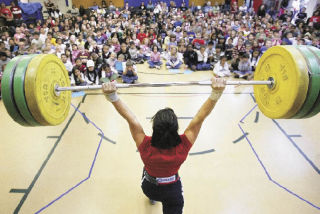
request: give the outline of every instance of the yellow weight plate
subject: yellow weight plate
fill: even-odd
[[[263,55],[259,61],[254,77],[255,80],[267,80],[271,78],[274,79],[275,83],[272,87],[260,85],[254,86],[254,92],[256,100],[260,109],[263,114],[270,118],[278,119],[281,118],[292,118],[301,108],[306,98],[307,94],[309,81],[307,64],[302,54],[293,46],[276,46],[267,50]]]
[[[59,95],[55,93],[55,86],[70,86],[70,83],[67,70],[61,60],[57,56],[50,54],[41,54],[34,57],[30,62],[27,69],[25,79],[25,94],[28,106],[30,111],[33,116],[40,124],[45,126],[50,125],[57,125],[63,122],[66,118],[70,109],[71,95],[71,91],[65,92],[61,92]]]

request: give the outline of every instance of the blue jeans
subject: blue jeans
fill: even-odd
[[[143,60],[147,61],[148,60],[150,59],[150,56],[144,55],[143,56]]]
[[[154,62],[150,60],[151,61],[148,61],[150,69],[151,68],[156,68],[154,67],[158,66],[162,65],[162,62],[161,61],[157,62]]]
[[[182,62],[179,62],[176,66],[172,67],[171,66],[169,63],[166,63],[166,66],[168,66],[172,69],[179,69],[182,64]]]
[[[211,70],[211,65],[206,63],[199,63],[198,65],[197,63],[196,69],[199,70]]]

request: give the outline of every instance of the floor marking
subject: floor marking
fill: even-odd
[[[247,133],[245,133],[240,137],[232,142],[235,143],[233,144],[237,143],[245,138],[249,133],[245,132]]]
[[[25,193],[29,190],[27,189],[12,189],[11,188],[10,193]]]
[[[264,171],[270,181],[279,187],[283,189],[292,195],[303,201],[307,203],[313,207],[319,210],[320,210],[320,206],[318,206],[303,198],[280,184],[271,177],[268,171],[260,158],[254,148],[252,144],[247,136],[245,136],[245,138],[254,154]],[[246,133],[241,126],[241,120],[238,124],[238,126],[244,135]],[[252,111],[252,108],[245,116],[244,118],[249,115]],[[278,126],[280,130],[283,130],[283,133],[287,134],[286,133],[280,126]],[[288,139],[291,141],[295,144],[292,140],[291,138]],[[278,124],[277,122],[273,120],[276,124]]]
[[[89,121],[85,113],[82,113],[83,118],[86,123],[89,124]]]
[[[256,102],[256,100],[253,94],[251,92],[250,95],[252,98],[254,102],[255,104]]]
[[[200,155],[214,152],[216,150],[214,149],[210,149],[208,150],[199,152],[189,153],[190,156],[196,155]]]
[[[84,103],[87,96],[87,94],[84,94],[84,95],[81,102]]]
[[[287,138],[298,151],[304,158],[312,167],[318,174],[320,174],[320,170],[310,159],[301,149],[295,142],[292,138],[291,136],[293,136],[291,135],[288,135],[286,132],[280,125],[276,120],[272,119],[272,120],[280,130]],[[302,135],[293,135],[295,137],[299,137]]]
[[[21,208],[29,194],[33,187],[36,182],[41,174],[47,163],[53,154],[56,148],[60,142],[64,134],[68,128],[76,113],[76,110],[75,110],[64,128],[61,133],[59,137],[52,148],[36,174],[31,183],[27,189],[27,190],[21,199],[14,211],[14,214],[18,214]],[[80,101],[77,108],[79,108],[81,104],[81,102]]]
[[[302,135],[287,135],[291,138],[298,137],[302,137]]]
[[[257,110],[256,115],[254,122],[257,123],[258,123],[259,117],[259,112]]]
[[[48,139],[55,139],[60,138],[60,136],[47,136]]]
[[[114,141],[108,138],[100,133],[97,134],[105,140],[113,144],[116,144],[116,141]]]
[[[100,135],[101,137],[96,150],[95,155],[93,160],[87,177],[83,179],[79,182],[60,195],[56,198],[43,207],[34,213],[37,214],[42,212],[42,211],[46,209],[57,201],[61,199],[63,197],[79,186],[90,178],[95,164],[96,158],[97,158],[104,135],[103,131],[93,122],[91,121],[87,118],[90,124],[92,124],[100,133]],[[71,104],[74,109],[75,107],[75,111],[79,113],[84,117],[87,117],[79,110],[79,106],[77,107],[72,104]]]
[[[257,107],[257,103],[244,117],[239,121],[242,123],[243,123],[243,121],[253,110]]]

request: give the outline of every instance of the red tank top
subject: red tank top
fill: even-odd
[[[138,149],[140,153],[140,155],[145,167],[145,169],[148,173],[150,175],[154,177],[169,177],[176,174],[182,164],[186,160],[189,150],[191,149],[192,145],[184,134],[180,135],[181,143],[175,147],[168,149],[161,149],[151,146],[151,137],[146,135],[143,141],[140,145]]]

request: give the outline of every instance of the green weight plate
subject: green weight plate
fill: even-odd
[[[297,46],[297,48],[302,54],[306,62],[308,67],[309,77],[309,81],[308,92],[306,98],[306,99],[303,105],[296,115],[291,118],[303,118],[310,112],[314,105],[318,97],[320,89],[320,71],[317,59],[313,53],[305,46]]]
[[[21,59],[16,68],[13,81],[14,94],[14,98],[18,109],[23,118],[32,126],[40,126],[40,125],[34,118],[30,112],[26,101],[24,87],[24,83],[26,70],[30,61],[35,55],[29,55]]]
[[[317,48],[313,46],[306,46],[310,51],[314,52],[314,54],[318,56],[319,58],[320,56],[320,49]]]
[[[14,121],[15,121],[21,125],[25,126],[29,126],[29,125],[21,115],[17,107],[14,99],[13,86],[13,79],[16,67],[19,62],[24,56],[20,56],[13,58],[6,66],[3,75],[2,80],[2,84],[1,88],[3,101],[6,109],[8,113]]]
[[[308,118],[312,117],[314,116],[320,112],[320,90],[318,96],[318,97],[309,113],[304,117]],[[311,46],[307,46],[308,50],[316,57],[318,65],[317,63],[317,67],[319,73],[320,67],[320,50],[316,48]]]

